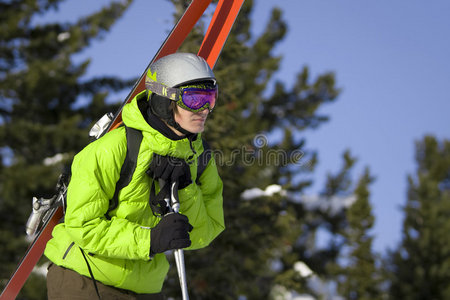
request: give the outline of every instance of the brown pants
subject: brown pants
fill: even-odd
[[[93,299],[99,299],[93,283],[92,279],[81,275],[74,271],[52,264],[48,268],[47,280],[48,300],[70,300]],[[96,282],[101,299],[108,300],[163,300],[164,298],[161,293],[155,294],[136,294],[132,292],[108,286],[96,281]]]

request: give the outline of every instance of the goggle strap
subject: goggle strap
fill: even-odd
[[[153,92],[154,93],[159,95],[171,99],[169,100],[178,101],[180,98],[180,93],[181,93],[180,89],[176,88],[168,87],[164,85],[154,81],[147,81],[145,84],[147,89]]]

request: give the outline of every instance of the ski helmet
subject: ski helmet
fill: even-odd
[[[212,82],[215,86],[216,80],[212,70],[203,58],[191,53],[174,53],[161,58],[150,65],[146,77],[146,87],[149,92],[150,98],[150,107],[153,113],[173,126],[178,124],[174,121],[173,112],[170,107],[171,101],[169,97],[164,97],[150,88],[153,83],[158,83],[165,91],[165,88],[173,88],[203,82]]]

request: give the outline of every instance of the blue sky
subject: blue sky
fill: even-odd
[[[407,176],[415,171],[414,150],[414,141],[420,139],[426,134],[432,134],[440,138],[450,138],[450,97],[447,92],[450,85],[450,2],[445,0],[429,1],[360,1],[356,0],[334,1],[297,1],[279,0],[279,4],[289,25],[289,31],[283,44],[275,52],[284,55],[282,70],[277,76],[280,80],[291,78],[302,65],[308,65],[314,75],[329,71],[335,72],[338,86],[342,88],[342,92],[336,103],[328,105],[322,111],[331,117],[330,122],[319,129],[306,134],[307,146],[319,150],[319,165],[316,171],[317,188],[322,187],[326,172],[338,170],[342,161],[339,156],[348,148],[359,159],[355,175],[360,174],[365,166],[369,166],[376,180],[371,187],[371,201],[376,219],[375,231],[375,248],[380,251],[388,247],[393,248],[400,240],[403,215],[398,208],[406,202]],[[257,1],[255,17],[267,19],[270,5],[268,1]]]
[[[376,180],[371,187],[371,201],[376,219],[375,230],[375,250],[383,251],[388,247],[392,248],[400,241],[402,216],[400,208],[406,201],[406,177],[415,170],[414,151],[414,142],[427,134],[432,134],[441,139],[450,137],[450,97],[447,93],[450,85],[450,1],[445,0],[421,1],[416,0],[378,1],[344,0],[340,1],[308,0],[278,0],[277,5],[282,9],[289,28],[285,40],[275,49],[274,54],[283,56],[281,68],[275,77],[289,85],[293,83],[296,75],[304,65],[308,66],[313,76],[330,71],[335,72],[338,86],[343,90],[336,102],[323,108],[320,112],[330,116],[330,122],[317,129],[305,133],[308,148],[318,150],[319,162],[314,178],[316,183],[310,192],[315,193],[322,187],[327,172],[336,172],[342,164],[341,154],[348,148],[359,159],[354,175],[359,176],[365,166],[369,166]],[[88,75],[115,74],[127,77],[140,75],[172,26],[172,4],[162,0],[135,0],[131,7],[106,36],[104,40],[96,42],[79,56],[93,58]],[[70,0],[63,5],[59,11],[46,19],[74,20],[80,15],[93,11],[109,1]],[[255,0],[252,30],[257,34],[261,32],[270,15],[270,10],[274,5],[274,1]]]

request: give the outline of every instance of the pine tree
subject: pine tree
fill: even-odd
[[[58,8],[62,1],[58,0],[17,0],[0,2],[0,178],[0,272],[1,288],[3,288],[27,246],[24,227],[31,210],[31,196],[49,196],[53,194],[55,185],[63,164],[70,161],[73,155],[88,143],[87,132],[92,122],[111,109],[104,104],[109,91],[117,91],[131,86],[131,81],[112,77],[80,79],[85,73],[89,65],[89,59],[79,63],[73,63],[72,57],[86,48],[95,40],[103,36],[124,12],[132,1],[111,2],[108,6],[97,12],[79,19],[73,23],[67,22],[36,24],[36,18]],[[23,293],[29,299],[45,298],[45,291],[40,281],[38,291],[26,286]]]
[[[403,224],[403,234],[401,244],[391,255],[391,284],[390,293],[393,299],[450,299],[450,238],[449,234],[450,226],[449,216],[450,212],[450,140],[439,140],[432,136],[425,136],[422,140],[416,143],[416,153],[417,169],[414,176],[410,175],[408,179],[409,188],[407,202],[404,208],[405,216]]]
[[[330,266],[336,266],[343,246],[342,233],[347,225],[345,212],[352,199],[350,190],[351,184],[351,171],[355,162],[348,151],[343,154],[343,164],[340,170],[335,173],[328,173],[325,185],[321,193],[317,196],[299,195],[290,199],[291,205],[296,208],[297,212],[295,216],[297,220],[296,224],[291,224],[303,229],[295,231],[291,228],[292,235],[289,244],[292,249],[287,248],[280,258],[282,266],[275,279],[276,285],[272,290],[271,296],[275,299],[285,299],[287,293],[293,294],[306,294],[318,299],[326,299],[334,294],[330,288],[330,284],[334,279],[334,275],[330,270]]]
[[[370,193],[369,186],[373,181],[373,179],[368,168],[366,168],[357,185],[354,191],[355,201],[346,212],[348,223],[348,227],[343,234],[345,241],[346,250],[347,254],[342,256],[337,278],[339,294],[346,299],[358,299],[362,300],[377,299],[381,299],[381,278],[376,266],[376,257],[372,250],[373,238],[370,232],[374,224],[374,218],[369,200]]]

